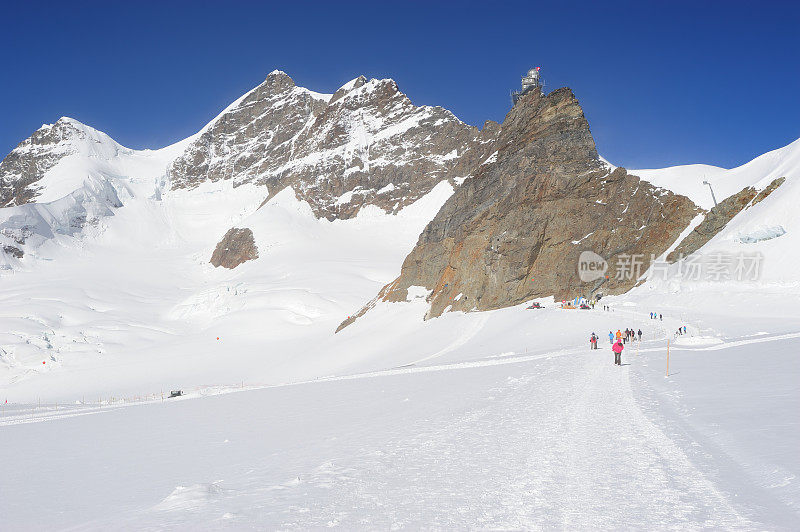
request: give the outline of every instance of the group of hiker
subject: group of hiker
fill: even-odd
[[[615,357],[615,365],[622,365],[621,356],[623,350],[628,342],[638,341],[641,342],[643,334],[641,329],[635,330],[632,326],[623,330],[619,329],[615,332],[609,331],[608,336],[609,342]],[[590,344],[590,349],[594,350],[598,349],[599,337],[595,332],[592,332],[589,340]],[[656,320],[663,321],[663,315],[657,312],[649,312],[650,320]],[[675,331],[675,336],[683,335],[687,334],[687,327],[683,324]],[[603,305],[603,311],[610,311],[611,307],[607,305]]]
[[[639,328],[638,333],[633,330],[633,328],[628,329],[626,328],[624,332],[619,330],[616,333],[616,337],[617,341],[622,340],[623,343],[630,341],[636,340],[638,334],[638,339],[641,340],[642,332]],[[609,332],[609,339],[613,342],[612,334],[613,333]]]
[[[627,342],[636,340],[641,341],[643,332],[640,328],[636,331],[632,328],[627,328],[623,331],[618,329],[616,333],[609,331],[608,338],[615,356],[615,365],[621,365],[621,354]],[[590,337],[590,349],[598,349],[599,336],[593,331]]]
[[[615,341],[625,344],[629,341],[637,340],[641,341],[642,333],[641,329],[635,332],[633,328],[627,328],[623,331],[619,329],[616,334],[609,330],[608,336],[610,344],[614,345]],[[590,349],[597,349],[597,346],[599,339],[598,335],[593,331],[590,337]]]

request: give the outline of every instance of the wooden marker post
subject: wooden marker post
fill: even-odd
[[[667,338],[667,366],[665,378],[669,376],[669,338]]]

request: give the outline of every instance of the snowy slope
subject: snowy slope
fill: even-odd
[[[687,196],[698,205],[707,210],[714,206],[710,191],[702,182],[706,179],[712,185],[717,203],[748,186],[754,186],[760,190],[778,177],[795,178],[800,177],[800,138],[790,144],[762,155],[743,165],[730,170],[708,165],[699,164],[678,166],[660,169],[630,169],[629,173],[636,175],[658,186]]]
[[[6,272],[1,293],[3,323],[0,376],[9,394],[24,393],[29,399],[37,394],[65,398],[102,389],[107,393],[121,394],[182,384],[227,384],[251,377],[272,382],[316,376],[341,366],[346,360],[333,360],[317,347],[330,339],[341,318],[389,281],[428,220],[453,191],[445,181],[426,196],[393,216],[374,208],[363,209],[355,219],[331,222],[315,218],[308,205],[297,200],[288,188],[259,209],[264,194],[251,184],[233,188],[230,182],[205,183],[193,191],[174,191],[159,201],[142,195],[132,198],[90,238],[68,246],[50,241],[37,252],[50,260],[32,262],[29,269]],[[217,241],[232,225],[252,228],[262,258],[232,271],[214,268],[207,262]],[[363,346],[354,356],[363,356]]]
[[[746,187],[763,190],[776,179],[785,178],[782,184],[764,199],[743,209],[717,234],[697,252],[693,258],[674,265],[658,276],[651,275],[650,289],[666,289],[673,293],[691,289],[715,291],[724,286],[734,291],[747,290],[758,291],[768,287],[787,290],[794,295],[800,293],[800,276],[796,267],[800,258],[800,225],[797,214],[797,206],[800,202],[800,139],[785,147],[766,154],[738,168],[721,172],[711,179],[719,200]],[[686,266],[693,259],[713,269],[719,264],[742,268],[747,271],[753,270],[754,275],[724,277],[719,275],[710,284],[705,276],[686,275]]]
[[[657,186],[688,197],[699,206],[705,209],[713,208],[713,201],[707,186],[702,184],[702,181],[727,170],[715,166],[700,164],[693,164],[657,169],[649,169],[629,170],[629,172]],[[718,197],[718,201],[724,198]]]
[[[88,405],[10,405],[0,420],[0,432],[9,447],[28,451],[7,464],[0,479],[0,513],[11,528],[75,527],[80,530],[233,528],[306,529],[333,527],[355,530],[383,528],[646,529],[796,529],[800,516],[797,505],[799,463],[792,444],[800,434],[795,412],[800,402],[795,382],[800,374],[796,351],[800,335],[760,335],[671,350],[670,379],[664,379],[666,357],[663,331],[678,322],[675,316],[654,323],[641,309],[612,302],[615,312],[511,309],[487,313],[495,324],[493,333],[465,314],[487,352],[473,360],[430,361],[409,367],[211,397],[151,398],[149,403]],[[609,350],[588,351],[582,330],[641,327],[646,341],[625,351],[623,368],[613,367]],[[517,354],[501,351],[514,341],[540,347],[541,353]],[[58,432],[57,452],[48,437]],[[753,349],[759,349],[761,363],[754,363]],[[31,498],[48,501],[31,506]]]

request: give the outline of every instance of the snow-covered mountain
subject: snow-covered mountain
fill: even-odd
[[[16,148],[0,164],[0,200],[5,207],[0,210],[0,261],[0,269],[17,265],[26,252],[36,249],[46,242],[57,241],[63,236],[74,237],[99,224],[101,218],[110,216],[129,199],[139,195],[159,199],[165,184],[165,166],[183,151],[190,139],[159,150],[134,150],[123,147],[105,134],[70,118],[62,117],[54,124],[44,125]]]
[[[42,127],[0,163],[4,207],[0,209],[2,327],[0,378],[18,390],[67,394],[95,382],[65,368],[85,368],[90,374],[106,364],[138,362],[140,377],[100,372],[113,390],[151,379],[168,384],[178,375],[199,383],[211,376],[235,381],[244,370],[257,379],[281,380],[312,377],[371,360],[370,367],[382,367],[381,357],[372,360],[373,335],[415,334],[431,304],[429,288],[409,276],[403,297],[391,298],[367,320],[334,337],[332,332],[400,273],[429,222],[466,232],[469,215],[478,236],[485,221],[506,231],[486,245],[487,260],[474,242],[461,251],[469,267],[452,270],[477,292],[499,279],[498,272],[555,280],[547,290],[533,292],[525,281],[514,292],[495,287],[489,308],[504,307],[571,287],[575,272],[573,263],[532,271],[523,238],[508,238],[510,228],[532,235],[538,224],[530,212],[549,213],[540,252],[560,256],[588,247],[670,253],[708,214],[667,217],[666,204],[691,212],[693,203],[709,208],[694,174],[709,167],[637,171],[656,188],[606,164],[597,155],[585,121],[557,117],[583,112],[560,93],[520,104],[510,116],[504,132],[490,122],[480,132],[439,107],[415,107],[391,80],[356,78],[329,96],[296,86],[286,74],[275,70],[261,85],[239,98],[192,137],[161,150],[130,150],[90,127],[68,118]],[[765,253],[764,278],[786,288],[798,281],[791,267],[797,228],[791,213],[797,194],[799,141],[740,167],[708,175],[720,202],[750,185],[757,195],[778,177],[786,178],[768,197],[736,213],[714,230],[700,251],[722,248]],[[445,279],[436,311],[473,309],[472,296]],[[608,218],[624,220],[631,231],[607,227],[608,239],[589,227],[598,220],[570,207],[578,198]],[[423,353],[444,350],[460,327],[444,334],[438,324]],[[604,198],[618,189],[642,198],[612,206]],[[432,257],[415,262],[431,270],[440,251],[427,241]],[[528,172],[538,176],[528,196],[520,194]],[[573,176],[588,170],[598,173],[577,187]],[[204,362],[187,371],[183,363],[203,352]],[[474,210],[479,197],[494,210]],[[535,154],[522,165],[523,149]],[[552,100],[553,113],[538,105]],[[518,253],[503,252],[517,241]],[[264,345],[272,355],[260,357]]]
[[[130,156],[134,152],[121,146],[107,135],[70,118],[63,117],[53,124],[45,124],[4,158],[0,167],[0,206],[5,207],[20,205],[34,201],[44,203],[59,199],[71,193],[81,186],[85,178],[93,171],[110,168],[110,164],[121,157]]]
[[[796,418],[800,289],[797,203],[800,199],[800,140],[729,171],[704,165],[627,172],[600,159],[581,108],[569,89],[524,96],[501,125],[467,126],[441,107],[415,107],[391,80],[354,79],[329,96],[298,87],[277,70],[191,137],[161,150],[131,150],[84,124],[65,117],[38,130],[0,162],[0,433],[12,455],[0,473],[0,521],[9,529],[314,528],[678,528],[795,529],[800,521]],[[608,294],[594,310],[562,310],[551,295],[598,286],[577,281],[574,258],[589,248],[609,259],[632,253],[661,255],[626,283],[598,280]],[[645,340],[627,346],[624,367],[611,366],[608,348],[588,351],[589,333],[641,328]],[[687,276],[696,257],[720,274],[719,260],[758,259],[757,274],[743,279]],[[710,181],[720,205],[715,207],[703,179]],[[546,308],[526,309],[534,297]],[[188,397],[166,399],[177,388]]]

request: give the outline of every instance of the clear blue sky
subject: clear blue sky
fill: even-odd
[[[701,162],[731,167],[800,138],[800,2],[579,2],[341,2],[128,2],[5,2],[0,42],[3,78],[0,84],[0,151],[4,155],[41,125],[66,114],[106,132],[121,143],[132,148],[160,147],[192,135],[231,101],[262,81],[268,72],[278,67],[292,76],[297,84],[328,93],[355,76],[392,77],[415,104],[442,105],[470,124],[480,125],[487,119],[502,120],[510,105],[508,93],[529,66],[541,65],[548,89],[571,86],[583,105],[601,154],[616,164],[637,168]]]

